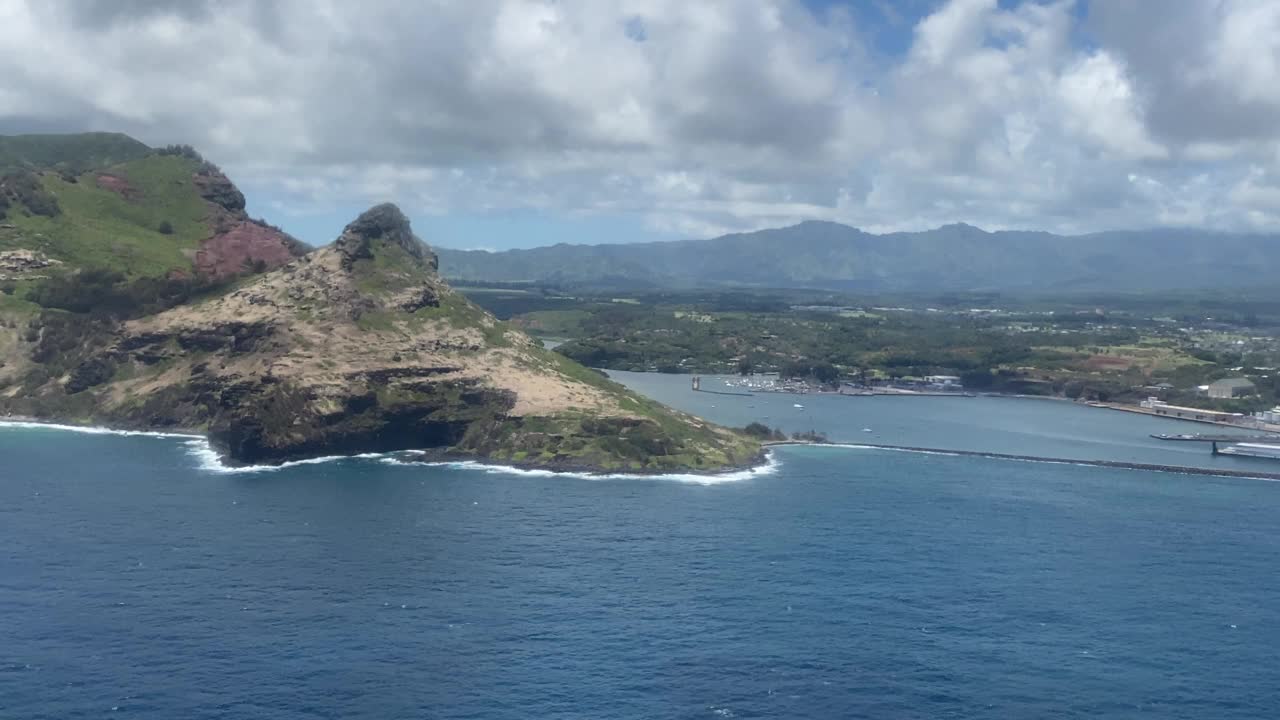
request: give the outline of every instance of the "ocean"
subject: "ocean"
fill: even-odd
[[[374,456],[229,473],[194,438],[82,433],[11,425],[0,435],[0,718],[269,718],[1272,718],[1280,709],[1280,482],[842,447],[781,447],[768,468],[721,477],[589,478],[471,466],[420,466]],[[1198,426],[1046,401],[975,398],[732,397],[690,393],[686,377],[617,374],[620,380],[668,402],[732,425],[759,420],[791,430],[819,429],[837,440],[1122,461],[1272,469],[1263,461],[1211,457],[1205,448],[1151,440],[1148,433],[1205,430]]]

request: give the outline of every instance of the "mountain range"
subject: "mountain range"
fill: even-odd
[[[1029,231],[988,232],[966,224],[953,224],[926,231],[874,234],[837,223],[812,221],[782,228],[726,235],[712,239],[626,244],[560,245],[498,252],[440,249],[443,274],[455,281],[550,284],[565,286],[668,289],[731,287],[804,288],[857,292],[991,291],[1041,293],[1109,292],[1256,287],[1267,285],[1280,269],[1280,236],[1188,230],[1115,231],[1071,236]]]

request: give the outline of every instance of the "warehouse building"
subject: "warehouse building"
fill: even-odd
[[[1256,387],[1253,382],[1245,378],[1230,378],[1216,381],[1208,385],[1207,393],[1210,398],[1223,399],[1230,399],[1249,396],[1256,393]]]

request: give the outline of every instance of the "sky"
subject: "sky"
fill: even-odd
[[[1265,232],[1280,231],[1280,2],[1271,0],[432,0],[0,0],[0,133],[114,130],[154,145],[188,142],[222,167],[249,197],[250,210],[315,245],[330,242],[361,209],[382,200],[400,203],[425,241],[446,247],[496,249],[542,245],[696,238],[815,220],[837,221],[875,232],[925,229],[959,221],[994,229],[1038,229],[1070,234],[1108,229],[1182,227]]]

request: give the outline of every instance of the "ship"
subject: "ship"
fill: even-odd
[[[1263,459],[1280,460],[1280,444],[1258,443],[1238,443],[1219,448],[1218,453],[1224,455],[1259,458]]]

